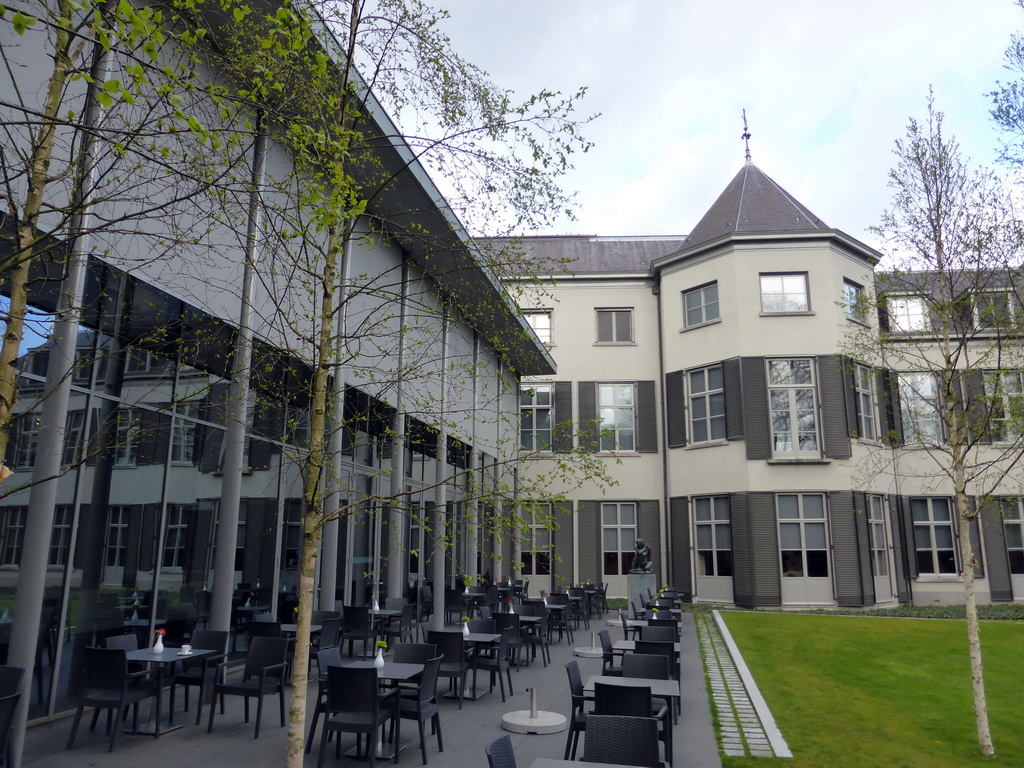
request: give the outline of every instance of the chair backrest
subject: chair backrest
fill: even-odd
[[[569,605],[569,595],[562,593],[552,593],[547,596],[547,601],[548,605]]]
[[[467,623],[469,627],[469,632],[488,634],[496,634],[496,626],[495,621],[492,617],[491,619],[472,619]]]
[[[420,681],[417,690],[417,700],[419,704],[427,704],[435,699],[440,665],[443,659],[443,656],[436,656],[428,659],[424,663],[424,670],[420,677]]]
[[[252,640],[248,653],[242,678],[247,678],[258,675],[261,671],[269,667],[286,663],[288,647],[288,640],[281,637],[256,636]],[[283,677],[283,668],[277,672]]]
[[[658,737],[658,721],[652,717],[639,717],[608,715],[588,715],[586,721],[586,736],[584,743],[583,761],[655,768],[661,768]]]
[[[626,653],[622,659],[623,677],[629,677],[666,680],[670,679],[669,661],[664,655],[656,655],[633,653]]]
[[[248,627],[249,633],[251,638],[261,637],[276,638],[282,637],[281,623],[274,621],[266,621],[254,620],[249,623]]]
[[[105,641],[105,647],[108,649],[116,649],[124,651],[129,651],[138,650],[138,636],[134,634],[126,634],[107,637]]]
[[[624,639],[629,639],[629,629],[626,616],[624,612],[620,610],[618,613],[621,623],[623,630],[624,635]]]
[[[402,613],[399,619],[399,624],[402,629],[412,628],[415,618],[416,605],[406,603],[401,607]]]
[[[122,648],[104,648],[84,647],[85,678],[87,689],[121,691],[126,684],[128,672],[127,667],[126,650]]]
[[[357,667],[327,666],[327,708],[329,712],[370,713],[376,715],[379,706],[377,669],[372,666],[363,668]]]
[[[0,697],[6,697],[14,694],[18,692],[23,678],[25,670],[21,667],[5,665],[0,665]]]
[[[392,657],[395,662],[404,663],[415,663],[424,664],[430,659],[438,655],[437,646],[429,643],[398,643],[392,647]]]
[[[568,662],[565,666],[569,681],[570,692],[573,706],[575,711],[582,711],[585,706],[585,695],[582,677],[578,663],[575,659]]]
[[[514,613],[502,613],[494,615],[493,619],[496,632],[503,632],[506,628],[510,630],[511,634],[511,642],[516,643],[520,640],[521,625],[520,616]]]
[[[369,609],[364,606],[345,606],[344,611],[344,632],[368,631],[370,626]]]
[[[9,694],[0,696],[0,756],[3,757],[5,766],[10,765],[7,761],[10,756],[7,752],[7,744],[15,711],[20,698],[20,692],[16,692]]]
[[[633,615],[633,619],[643,619],[643,612],[638,610],[635,602],[631,600],[630,605]]]
[[[488,760],[489,768],[516,768],[516,763],[514,751],[511,741],[510,736],[505,735],[496,739],[485,747],[485,752]]]
[[[226,657],[230,636],[228,631],[210,630],[195,630],[192,635],[190,642],[194,649],[214,650]],[[183,667],[187,669],[204,665],[206,659],[183,659]]]
[[[613,647],[608,630],[600,630],[597,634],[601,644],[602,650],[602,655],[603,663],[606,668],[614,664],[614,656]]]
[[[341,633],[341,624],[342,620],[340,616],[323,618],[321,622],[312,622],[321,624],[321,629],[318,644],[319,649],[338,646]]]
[[[652,641],[639,640],[635,642],[634,652],[640,654],[661,655],[667,658],[669,665],[670,675],[672,679],[676,679],[675,668],[675,652],[674,643],[670,642]]]
[[[341,650],[339,646],[334,646],[326,647],[319,650],[317,656],[320,674],[322,678],[326,679],[327,673],[327,669],[332,666],[341,666],[342,662]]]
[[[641,641],[676,642],[676,632],[674,627],[670,626],[650,626],[641,627],[640,634]]]
[[[639,687],[600,683],[595,683],[594,690],[594,714],[613,715],[624,715],[642,717],[650,717],[652,712],[652,696],[650,687]]]
[[[450,664],[454,663],[465,664],[465,646],[462,633],[458,632],[432,630],[427,632],[427,642],[436,646],[438,652],[443,658],[443,663]]]

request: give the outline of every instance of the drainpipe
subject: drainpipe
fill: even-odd
[[[405,404],[404,379],[406,326],[407,322],[409,278],[409,259],[403,258],[401,274],[401,284],[399,319],[399,340],[395,397],[395,410],[391,439],[391,463],[390,494],[392,498],[390,506],[390,519],[387,555],[388,559],[388,595],[394,597],[403,595],[406,576],[404,557],[406,546],[406,531],[409,524],[409,516],[407,510],[411,509],[410,500],[403,496],[405,481]]]
[[[663,564],[662,583],[674,583],[674,579],[669,579],[673,557],[671,509],[670,505],[672,480],[669,465],[669,452],[667,436],[668,429],[665,384],[664,324],[660,273],[655,273],[652,291],[656,299],[658,325],[658,368],[659,376],[658,389],[660,393],[659,403],[661,414],[661,447],[663,482],[663,550],[665,554],[665,560]]]
[[[442,311],[441,354],[439,383],[438,424],[436,455],[434,522],[434,532],[432,562],[434,589],[434,628],[441,631],[444,627],[446,590],[447,591],[445,550],[447,535],[447,432],[445,428],[446,408],[448,325],[447,306]]]

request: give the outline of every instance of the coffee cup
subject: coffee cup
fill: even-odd
[[[184,654],[188,654],[192,653],[192,646],[189,644],[183,644],[181,648],[181,652]]]

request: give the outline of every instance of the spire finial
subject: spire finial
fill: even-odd
[[[752,163],[749,145],[749,140],[751,135],[748,129],[746,114],[744,107],[742,114],[743,117],[744,131],[741,137],[745,143],[745,158],[746,164],[750,165]]]

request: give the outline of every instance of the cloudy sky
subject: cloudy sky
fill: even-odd
[[[989,118],[987,93],[1006,75],[1001,58],[1013,32],[1024,31],[1024,12],[1010,0],[749,0],[437,0],[453,15],[445,28],[459,52],[491,73],[495,82],[523,94],[545,88],[567,91],[587,85],[586,110],[602,114],[587,130],[596,147],[578,160],[566,186],[578,191],[578,221],[563,221],[547,234],[675,235],[688,233],[743,163],[742,109],[748,113],[753,161],[830,225],[877,246],[867,228],[876,223],[890,196],[886,186],[894,140],[903,135],[908,116],[923,116],[929,85],[966,155],[981,163],[993,163],[999,138]]]

